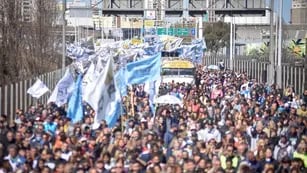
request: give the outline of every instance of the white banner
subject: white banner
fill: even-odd
[[[53,102],[58,105],[56,106],[61,106],[66,103],[67,103],[68,98],[71,94],[74,88],[74,79],[69,70],[70,69],[67,69],[64,75],[57,84],[50,97],[47,102],[48,103]]]
[[[27,90],[27,93],[31,95],[32,97],[37,98],[41,97],[43,95],[50,90],[48,88],[40,79],[36,79],[38,80]]]
[[[87,86],[85,91],[84,92],[84,101],[85,101],[95,110],[96,114],[94,120],[94,129],[98,128],[101,121],[101,120],[105,119],[107,114],[111,111],[111,103],[115,101],[115,89],[114,76],[113,67],[114,61],[113,63],[113,58],[109,58],[105,68],[104,70],[100,75],[97,80],[90,85]]]

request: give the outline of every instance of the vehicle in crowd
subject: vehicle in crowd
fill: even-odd
[[[161,71],[161,82],[166,83],[173,82],[177,83],[177,82],[181,83],[186,82],[184,83],[189,83],[191,84],[195,82],[195,68],[194,64],[190,61],[185,59],[173,58],[171,59],[167,58],[169,59],[162,60]]]

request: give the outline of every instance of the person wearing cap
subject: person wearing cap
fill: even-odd
[[[146,171],[164,172],[159,165],[165,163],[167,158],[171,159],[169,166],[178,167],[178,171],[197,172],[211,172],[215,173],[226,172],[234,172],[232,167],[240,172],[245,173],[253,172],[250,168],[259,173],[265,171],[272,162],[272,152],[269,148],[274,148],[273,157],[284,170],[292,166],[301,169],[306,153],[304,144],[299,144],[294,155],[288,148],[295,147],[305,139],[307,121],[304,117],[305,111],[304,105],[290,108],[293,101],[291,97],[295,97],[294,91],[290,98],[285,98],[275,85],[269,86],[270,91],[266,93],[266,84],[249,80],[248,73],[235,73],[231,71],[224,71],[206,72],[197,67],[196,74],[201,82],[196,85],[192,84],[171,82],[161,84],[160,87],[165,93],[182,94],[183,106],[160,105],[153,117],[149,113],[148,93],[141,86],[135,85],[129,91],[133,94],[134,105],[125,105],[124,112],[128,113],[135,108],[134,115],[119,116],[125,119],[118,119],[115,126],[108,124],[106,120],[101,120],[101,125],[93,134],[90,128],[96,115],[88,105],[83,121],[77,124],[67,123],[62,118],[65,114],[64,107],[58,107],[54,105],[31,107],[33,116],[25,116],[21,123],[16,123],[11,126],[7,125],[7,119],[0,117],[0,129],[4,136],[9,129],[8,140],[3,136],[0,140],[3,145],[1,152],[7,152],[6,146],[12,143],[21,142],[20,156],[30,153],[31,157],[26,157],[29,163],[36,159],[36,165],[32,169],[39,168],[36,172],[61,172],[63,165],[66,172],[99,172],[108,171],[121,172],[126,171],[123,166],[135,172]],[[245,85],[251,94],[251,98],[240,94],[242,84],[251,83],[253,85]],[[239,163],[247,162],[246,169],[239,169],[232,158],[238,158]],[[213,90],[219,90],[224,94],[213,99],[208,99]],[[293,146],[288,146],[286,153],[282,148],[292,143],[282,136],[283,133],[290,141],[294,141]],[[30,145],[24,134],[29,137],[35,134]],[[32,118],[40,117],[40,120],[36,119],[36,125],[32,126]],[[56,127],[46,126],[48,122],[57,124]],[[131,100],[128,95],[123,102]],[[202,169],[194,170],[196,164]],[[201,101],[191,105],[195,99]],[[110,152],[109,156],[101,157],[106,153]],[[134,93],[138,87],[140,93]],[[7,160],[1,163],[1,166],[9,161]],[[295,103],[300,103],[296,96]],[[48,116],[48,115],[55,116],[56,120]],[[193,160],[194,164],[189,163],[189,159]],[[58,158],[64,159],[66,163],[62,164],[62,160]],[[226,171],[221,169],[226,166]],[[40,121],[46,121],[43,125]],[[285,154],[289,159],[285,160]],[[151,160],[153,164],[147,163]],[[20,111],[19,115],[25,111]],[[70,133],[75,129],[75,133]]]

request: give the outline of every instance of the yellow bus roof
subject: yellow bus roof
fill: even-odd
[[[193,68],[195,67],[193,63],[189,61],[185,60],[168,60],[170,61],[166,61],[162,63],[162,68]]]

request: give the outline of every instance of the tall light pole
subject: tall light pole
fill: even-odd
[[[275,65],[274,54],[274,35],[273,37],[274,31],[274,24],[273,26],[274,18],[274,0],[271,0],[270,9],[270,49],[269,60],[270,62],[268,70],[268,77],[267,81],[270,85],[271,84],[275,83],[275,70],[274,63]]]
[[[230,29],[230,70],[233,70],[233,16],[231,16]]]
[[[66,23],[65,17],[66,11],[66,0],[61,1],[63,2],[63,7],[62,11],[63,9],[62,18],[62,69],[64,69],[66,65],[65,66],[66,50],[66,39],[65,41],[66,33],[66,25],[65,27]]]
[[[282,88],[282,77],[281,72],[282,72],[281,68],[282,56],[282,24],[283,20],[282,22],[283,6],[283,0],[280,0],[279,3],[279,23],[278,40],[278,52],[276,72],[276,77],[277,75],[276,81],[280,88],[281,86]]]

